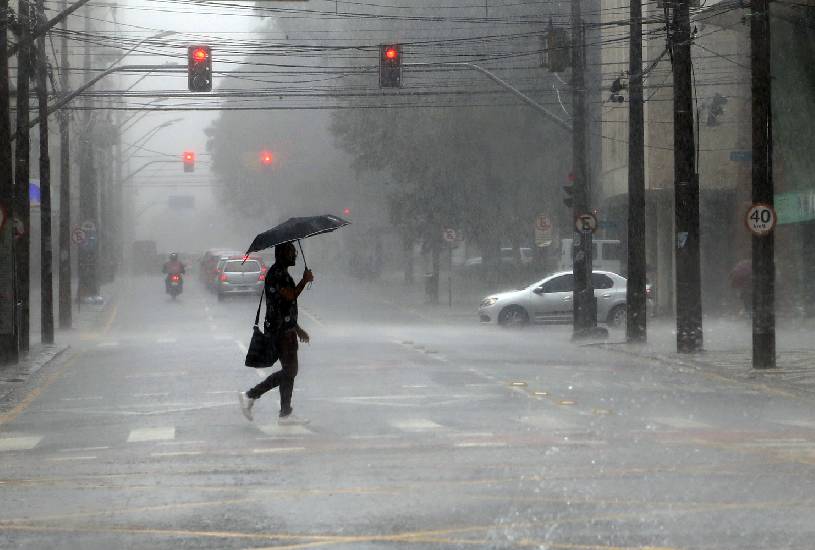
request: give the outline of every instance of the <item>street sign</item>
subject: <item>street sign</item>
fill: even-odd
[[[582,214],[576,217],[575,222],[575,226],[578,232],[583,233],[593,233],[596,231],[598,223],[596,217],[590,213],[585,213],[587,214]]]
[[[777,222],[777,216],[774,208],[770,205],[762,203],[757,203],[752,205],[746,214],[745,221],[748,229],[756,236],[765,236],[772,232]]]
[[[539,214],[535,220],[535,243],[537,247],[545,247],[551,245],[553,238],[553,226],[549,217],[545,214]]]
[[[85,231],[78,227],[75,227],[71,234],[71,241],[75,244],[79,245],[84,243],[87,239],[87,235]]]
[[[458,236],[456,230],[451,228],[446,228],[443,233],[443,237],[446,242],[451,243],[458,241]]]
[[[94,232],[96,231],[96,225],[94,221],[90,220],[83,221],[80,227],[83,231],[87,233]]]

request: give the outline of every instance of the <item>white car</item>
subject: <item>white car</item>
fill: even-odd
[[[524,325],[530,323],[573,323],[573,273],[565,271],[553,274],[523,289],[493,294],[483,299],[479,308],[479,317],[482,322],[503,325]],[[616,273],[605,271],[593,271],[592,276],[592,283],[597,301],[597,320],[614,327],[625,325],[626,318],[626,279]],[[650,294],[650,285],[645,292]]]

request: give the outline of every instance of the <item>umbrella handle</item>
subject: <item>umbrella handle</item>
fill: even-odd
[[[305,255],[303,251],[302,245],[300,240],[298,238],[297,242],[299,249],[300,247],[301,256],[303,259],[304,264],[304,268],[307,270],[309,269],[306,260]],[[312,286],[312,282],[307,283],[307,288],[309,288]]]

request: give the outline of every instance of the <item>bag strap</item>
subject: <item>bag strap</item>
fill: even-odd
[[[265,286],[264,284],[264,288],[261,293],[258,307],[255,319],[254,325],[256,328],[259,324],[261,307],[265,293]]]

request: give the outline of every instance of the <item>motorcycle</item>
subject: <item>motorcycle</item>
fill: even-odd
[[[183,282],[181,274],[172,274],[167,276],[167,281],[166,292],[171,296],[173,300],[182,293],[183,289]]]

